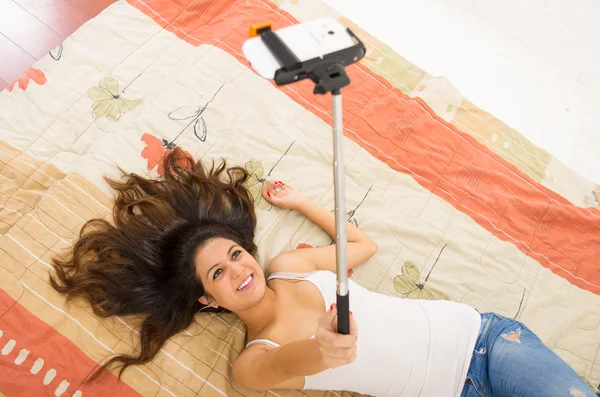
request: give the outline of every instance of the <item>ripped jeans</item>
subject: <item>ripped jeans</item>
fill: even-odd
[[[544,345],[536,335],[520,322],[492,313],[484,313],[478,339],[476,343],[465,385],[461,397],[595,397],[595,393],[572,368],[557,355]]]

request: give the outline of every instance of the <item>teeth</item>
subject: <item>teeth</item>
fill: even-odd
[[[252,280],[252,276],[250,276],[236,289],[239,290],[240,290],[250,283]]]

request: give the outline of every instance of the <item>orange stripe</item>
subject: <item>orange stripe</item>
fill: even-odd
[[[412,176],[423,186],[469,216],[496,237],[514,244],[525,253],[578,287],[600,294],[600,270],[594,259],[600,255],[600,211],[575,207],[558,194],[536,182],[471,137],[438,117],[421,99],[408,97],[361,64],[348,69],[352,83],[344,92],[344,118],[347,136],[357,142],[367,151],[394,169]],[[238,0],[194,2],[206,6],[198,14],[178,0],[127,0],[133,5],[182,38],[194,45],[211,44],[222,48],[246,65],[240,48],[247,37],[248,26],[263,20],[271,20],[275,29],[298,23],[293,17],[264,0]],[[329,97],[312,95],[312,82],[302,82],[291,86],[279,88],[292,99],[312,112],[327,123],[331,122]],[[219,7],[208,8],[208,3],[219,3]],[[155,14],[161,15],[170,25]]]
[[[76,345],[53,328],[38,318],[17,302],[0,288],[0,329],[4,332],[0,341],[0,346],[4,346],[12,338],[16,343],[14,350],[7,355],[0,355],[0,392],[10,396],[26,395],[31,396],[54,396],[56,389],[64,379],[70,384],[63,395],[70,396],[77,390],[81,391],[83,395],[137,397],[141,396],[123,381],[119,382],[116,376],[109,372],[105,374],[95,382],[86,384],[81,384],[91,372],[97,368],[97,363],[84,354]],[[46,386],[42,383],[46,374],[51,368],[57,372],[53,381]],[[17,366],[15,360],[23,348],[29,351],[26,360]],[[30,370],[39,357],[43,360],[43,366],[37,374],[32,374]]]

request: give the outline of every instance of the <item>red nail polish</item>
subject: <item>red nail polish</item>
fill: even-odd
[[[349,311],[349,314],[352,315],[353,315],[352,311]]]
[[[334,304],[331,304],[330,309],[328,310],[333,310]]]
[[[270,197],[271,197],[271,193],[269,192],[267,192],[267,196]]]

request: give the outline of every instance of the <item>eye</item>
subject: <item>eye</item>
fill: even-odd
[[[234,260],[238,258],[242,253],[242,251],[240,250],[236,250],[238,251],[234,251],[232,255],[232,259]]]
[[[217,269],[213,274],[213,280],[217,278],[223,271],[223,269]]]

